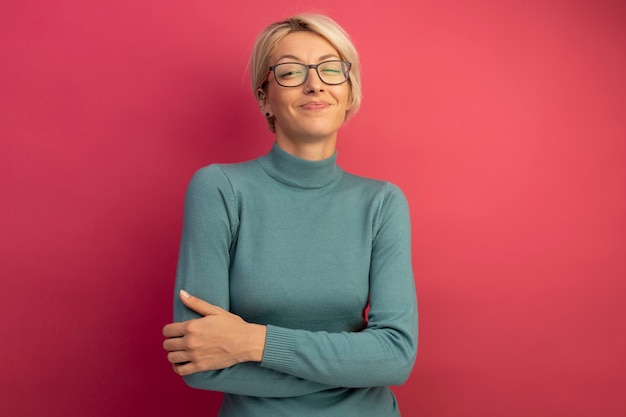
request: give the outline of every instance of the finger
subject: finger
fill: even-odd
[[[163,343],[163,349],[169,352],[178,351],[182,351],[186,349],[185,344],[185,343],[182,337],[175,337],[177,338],[172,338],[166,339]]]
[[[185,332],[186,322],[177,322],[175,323],[171,323],[165,326],[164,327],[162,332],[164,337],[170,338],[174,338],[184,336]]]
[[[175,365],[180,365],[188,363],[191,359],[191,358],[188,352],[184,351],[178,351],[174,352],[169,352],[167,356],[167,360],[171,363]]]
[[[212,314],[216,314],[224,310],[190,294],[184,290],[181,289],[179,293],[180,298],[184,305],[203,316],[207,316]]]
[[[188,375],[196,372],[196,368],[193,362],[183,362],[181,363],[172,363],[172,367],[175,373],[176,372],[178,375],[183,376]]]

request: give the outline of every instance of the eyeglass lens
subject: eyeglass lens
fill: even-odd
[[[349,64],[343,61],[335,60],[331,61],[326,61],[321,63],[316,66],[311,66],[299,63],[282,63],[273,67],[275,78],[278,84],[285,87],[298,86],[304,83],[308,76],[310,67],[315,68],[321,80],[325,83],[331,85],[336,85],[345,82],[348,78]]]

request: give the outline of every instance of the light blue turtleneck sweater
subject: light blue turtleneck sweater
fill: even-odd
[[[412,271],[409,211],[403,193],[391,183],[363,178],[346,173],[336,163],[336,156],[320,161],[307,161],[290,155],[275,144],[269,154],[252,161],[238,164],[216,164],[200,169],[193,177],[187,190],[175,295],[181,287],[194,295],[241,316],[245,321],[267,325],[267,337],[262,363],[242,363],[223,370],[199,373],[184,377],[189,386],[225,393],[219,417],[320,417],[388,417],[400,415],[395,398],[388,386],[402,384],[409,375],[415,358],[417,343],[417,308]],[[174,321],[182,321],[198,317],[184,306],[175,296]]]

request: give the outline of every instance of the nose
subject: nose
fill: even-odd
[[[321,80],[316,68],[309,67],[308,71],[309,71],[307,79],[304,85],[307,93],[318,91],[322,91],[324,83]]]

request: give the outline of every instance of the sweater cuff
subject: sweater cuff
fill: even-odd
[[[296,341],[292,331],[289,329],[267,325],[267,333],[265,346],[261,366],[283,372],[288,373],[292,368]]]

